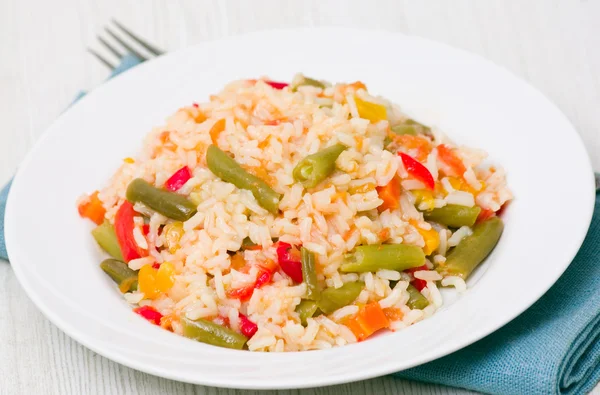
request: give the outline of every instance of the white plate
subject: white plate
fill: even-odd
[[[536,301],[565,270],[583,241],[592,213],[594,191],[591,165],[581,140],[565,116],[537,91],[497,66],[474,55],[428,40],[396,34],[342,29],[317,29],[262,32],[209,43],[178,51],[142,65],[101,86],[65,113],[49,128],[21,166],[11,189],[6,217],[6,235],[11,263],[19,280],[31,299],[53,323],[79,342],[102,355],[133,368],[172,379],[214,386],[245,388],[286,388],[320,386],[364,379],[405,369],[438,358],[468,345],[504,325]],[[329,350],[294,353],[252,353],[214,347],[191,341],[150,325],[133,313],[98,266],[100,257],[89,232],[91,225],[78,217],[75,202],[79,194],[102,187],[123,158],[135,153],[147,132],[182,105],[204,100],[230,80],[267,75],[276,80],[290,80],[296,71],[331,81],[364,81],[372,92],[390,98],[419,120],[439,126],[458,142],[487,150],[493,161],[504,166],[516,198],[505,214],[506,230],[497,248],[478,273],[479,280],[466,294],[427,320],[405,330],[352,345]]]

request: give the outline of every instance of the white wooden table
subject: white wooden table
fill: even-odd
[[[207,40],[261,29],[320,25],[353,26],[403,32],[427,37],[475,52],[503,66],[536,86],[561,108],[580,132],[593,158],[595,171],[600,171],[600,6],[600,0],[528,1],[513,0],[361,1],[203,0],[102,0],[1,0],[0,6],[0,185],[8,180],[24,156],[44,130],[71,101],[79,89],[91,89],[107,77],[108,71],[84,50],[87,45],[97,46],[95,36],[113,16],[159,46],[171,50]],[[86,349],[69,338],[43,317],[23,292],[8,264],[0,261],[0,394],[234,394],[247,392],[188,385],[151,376],[116,364]],[[361,393],[428,394],[466,393],[456,389],[410,382],[385,377],[357,383],[313,390],[283,392],[308,394]],[[599,386],[593,393],[600,394]]]

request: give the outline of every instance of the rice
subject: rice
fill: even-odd
[[[176,172],[186,165],[192,174],[176,193],[187,198],[196,208],[196,213],[180,222],[139,202],[134,203],[128,267],[136,271],[148,266],[138,284],[140,291],[124,293],[127,303],[155,309],[168,320],[167,328],[182,335],[186,320],[209,320],[244,334],[245,319],[257,325],[246,343],[250,351],[279,352],[324,349],[356,342],[357,337],[347,325],[368,303],[403,315],[390,323],[390,330],[400,330],[434,314],[444,303],[436,284],[464,293],[467,284],[458,276],[441,276],[434,268],[446,264],[445,254],[473,232],[468,226],[452,232],[444,226],[424,220],[422,210],[454,205],[497,211],[513,197],[506,184],[504,170],[483,164],[484,152],[452,144],[435,128],[418,136],[400,137],[388,134],[389,128],[408,119],[397,107],[382,98],[371,96],[361,82],[321,87],[310,86],[275,89],[264,80],[232,82],[208,102],[181,108],[148,134],[136,159],[125,161],[101,191],[78,199],[78,205],[92,204],[96,197],[106,211],[104,218],[114,225],[117,212],[126,200],[126,191],[132,180],[140,177],[159,189]],[[438,240],[435,253],[422,263],[427,269],[411,273],[383,268],[364,273],[348,273],[341,271],[347,256],[359,245],[404,244],[418,248],[429,248],[425,236]],[[327,314],[307,318],[303,327],[297,308],[307,298],[308,286],[284,266],[282,253],[298,260],[300,246],[313,255],[318,287],[337,289],[358,281],[362,288],[355,300]],[[212,143],[226,153],[245,171],[265,182],[281,198],[274,212],[250,191],[220,178],[207,167],[206,152]],[[346,146],[334,162],[331,174],[315,186],[307,187],[295,179],[294,169],[302,159],[337,144]],[[408,286],[415,279],[427,282],[421,292],[431,304],[423,309],[410,309]],[[429,179],[417,177],[396,152],[402,152],[419,160],[436,184],[432,191]],[[439,153],[443,142],[465,166],[464,174],[457,174]],[[387,119],[360,118],[365,105],[386,107]],[[382,191],[397,180],[400,186],[392,204]],[[287,242],[291,249],[279,250]]]

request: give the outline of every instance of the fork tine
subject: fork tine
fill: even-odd
[[[146,49],[151,53],[158,56],[165,52],[150,44],[133,33],[116,20],[115,19],[111,19],[112,22],[124,33],[140,45]]]
[[[116,65],[111,64],[111,63],[98,53],[92,49],[91,48],[87,48],[88,52],[89,52],[93,55],[103,64],[110,69],[113,70],[116,68]]]
[[[141,54],[124,41],[116,35],[107,27],[105,27],[105,31],[118,42],[132,54],[139,58],[141,60],[145,62],[148,58]]]
[[[115,48],[108,42],[100,36],[98,36],[98,40],[112,53],[119,59],[123,57],[124,55]]]

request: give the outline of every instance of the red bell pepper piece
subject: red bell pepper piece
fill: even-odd
[[[302,272],[302,267],[301,260],[299,254],[295,253],[297,250],[293,250],[291,245],[287,243],[283,242],[279,242],[277,249],[278,262],[281,268],[294,282],[298,283],[302,283],[303,279]]]
[[[462,161],[456,154],[452,149],[441,143],[437,148],[438,154],[439,159],[447,165],[453,174],[448,174],[452,176],[462,177],[466,170],[466,169]]]
[[[435,184],[433,177],[427,168],[419,162],[410,156],[406,154],[400,152],[399,154],[401,157],[404,166],[410,176],[424,183],[428,190],[434,190]]]
[[[415,278],[412,279],[411,283],[418,291],[422,291],[427,285],[427,281],[421,279]],[[428,270],[428,268],[426,265],[422,265],[422,266],[406,270],[407,273],[414,274],[414,272],[424,270]]]
[[[163,315],[151,306],[142,306],[135,308],[133,311],[141,316],[150,322],[156,325],[160,325],[161,317],[162,319]]]
[[[241,333],[248,338],[251,338],[257,332],[258,328],[257,324],[256,324],[250,320],[244,314],[240,313],[239,314],[239,324]]]
[[[269,81],[265,81],[265,83],[269,85],[275,89],[281,90],[289,85],[288,83],[280,82]]]
[[[192,176],[190,169],[186,165],[173,174],[165,183],[165,188],[171,191],[176,191],[180,189]]]
[[[250,299],[252,295],[254,290],[262,287],[262,286],[271,282],[272,276],[272,272],[270,269],[260,266],[259,267],[259,272],[256,280],[254,284],[249,285],[245,287],[229,290],[227,293],[227,297],[239,299],[242,301],[246,301]]]
[[[134,226],[134,220],[135,212],[131,203],[127,201],[125,201],[118,210],[115,216],[115,230],[124,260],[128,262],[131,260],[143,257],[148,255],[148,251],[139,247],[135,241],[133,234]]]

